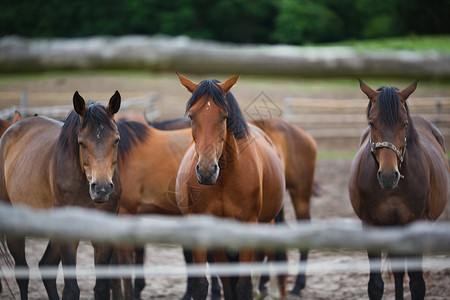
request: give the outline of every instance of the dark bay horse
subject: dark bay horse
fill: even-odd
[[[30,117],[13,124],[4,134],[0,142],[0,200],[15,206],[25,205],[38,209],[47,209],[64,206],[77,206],[101,210],[106,212],[117,213],[121,191],[121,187],[116,164],[119,139],[119,133],[113,117],[120,107],[120,94],[116,91],[106,108],[98,103],[85,103],[84,99],[76,92],[73,98],[74,109],[68,116],[64,124],[44,117]],[[50,240],[39,266],[57,266],[61,260],[64,267],[75,265],[78,242],[58,242]],[[7,237],[7,245],[14,259],[16,267],[27,267],[25,256],[25,238]],[[108,265],[111,259],[112,247],[94,243],[95,265]],[[80,293],[76,279],[66,277],[64,281],[63,299],[79,299]],[[110,285],[108,279],[97,278],[94,290],[96,299],[110,299]],[[56,278],[43,280],[49,299],[60,299],[56,287]],[[17,279],[22,299],[27,299],[28,279]]]
[[[417,82],[400,91],[393,87],[383,87],[376,91],[372,89],[360,80],[360,87],[370,100],[367,110],[367,117],[369,125],[361,137],[360,148],[353,161],[348,184],[351,203],[355,212],[365,225],[372,226],[391,226],[404,225],[417,220],[436,220],[445,208],[448,198],[449,176],[449,169],[443,137],[436,127],[426,120],[418,116],[410,116],[406,99],[416,90]],[[381,299],[384,287],[380,272],[380,268],[375,266],[372,262],[381,258],[381,251],[369,251],[368,255],[370,264],[370,277],[368,285],[369,299]],[[424,299],[426,287],[423,277],[422,270],[408,270],[412,299]],[[394,271],[396,299],[403,299],[403,280],[405,271]],[[409,258],[404,257],[407,263]]]
[[[221,84],[216,80],[205,80],[197,85],[186,77],[179,75],[180,82],[193,94],[187,105],[187,113],[191,120],[192,135],[194,142],[187,151],[180,165],[176,183],[176,198],[178,206],[183,215],[204,214],[233,219],[247,223],[272,222],[282,208],[285,186],[285,180],[283,168],[274,146],[268,137],[256,127],[247,125],[236,101],[227,101],[225,96],[238,79],[236,75]],[[251,276],[240,276],[236,279],[222,277],[225,299],[253,299]],[[205,299],[208,291],[208,280],[204,277],[196,277],[189,281],[194,299]],[[239,250],[238,262],[252,262],[255,258],[254,250]],[[193,254],[194,263],[206,264],[206,250],[194,249]],[[215,262],[228,262],[228,256],[224,251],[214,250]]]

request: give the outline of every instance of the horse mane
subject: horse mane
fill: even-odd
[[[380,93],[378,94],[377,103],[378,104],[380,121],[393,128],[400,120],[400,108],[402,104],[398,95],[399,88],[388,86],[384,86],[377,89]],[[417,133],[414,127],[410,114],[408,105],[406,101],[404,105],[406,110],[408,121],[408,144],[414,143],[417,139]],[[369,117],[372,104],[370,100],[367,109],[367,117]]]
[[[150,132],[147,125],[139,122],[133,121],[129,121],[125,119],[117,122],[118,129],[120,137],[120,141],[118,146],[119,154],[119,162],[123,162],[133,146],[139,142],[143,142],[150,134]]]
[[[195,104],[199,101],[200,98],[204,95],[202,109],[206,104],[208,96],[212,98],[215,104],[224,110],[227,114],[227,129],[233,133],[236,139],[244,138],[248,133],[248,127],[237,102],[232,93],[228,92],[224,98],[222,89],[216,84],[221,82],[214,79],[208,79],[200,82],[197,88],[192,95],[187,104],[186,108],[186,112]]]
[[[95,102],[87,102],[86,105],[87,108],[85,114],[82,118],[72,109],[63,124],[57,143],[57,147],[61,148],[65,152],[78,161],[79,157],[78,134],[81,129],[87,126],[91,127],[106,126],[112,129],[114,128],[114,122],[113,117],[102,104]]]

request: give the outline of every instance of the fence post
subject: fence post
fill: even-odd
[[[436,99],[435,118],[435,123],[436,127],[440,128],[440,117],[442,110],[442,103],[440,98],[438,98]]]
[[[19,111],[22,116],[22,117],[26,117],[26,114],[28,102],[28,95],[27,91],[23,91],[21,97],[20,107]]]

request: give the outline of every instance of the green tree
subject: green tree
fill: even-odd
[[[278,42],[298,44],[336,41],[344,38],[344,23],[335,12],[325,5],[324,1],[304,0],[282,0],[278,3],[280,4],[279,13],[275,21],[275,30],[272,37]]]

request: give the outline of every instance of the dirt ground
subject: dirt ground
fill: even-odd
[[[117,74],[97,73],[64,73],[40,76],[20,77],[12,76],[0,78],[0,109],[19,104],[18,92],[25,90],[30,93],[30,106],[39,106],[71,103],[71,96],[76,89],[87,99],[108,99],[117,88],[125,99],[148,93],[156,93],[160,99],[157,105],[162,114],[161,119],[180,117],[184,115],[184,106],[189,96],[188,92],[180,86],[174,74],[161,74],[121,73]],[[310,79],[250,77],[241,79],[232,90],[242,107],[248,106],[262,91],[282,110],[283,97],[308,97],[341,99],[350,98],[363,98],[355,80],[335,80],[325,81]],[[356,219],[349,201],[347,187],[347,179],[351,162],[350,158],[342,159],[333,157],[317,161],[316,180],[321,184],[323,191],[321,196],[312,199],[311,213],[313,221],[338,217]],[[307,274],[307,285],[302,295],[302,299],[362,299],[367,298],[368,271],[355,273],[350,272],[340,273],[325,271]],[[166,277],[156,276],[146,278],[148,284],[143,292],[143,299],[154,299],[171,300],[180,299],[185,290],[186,280],[182,277]],[[184,265],[181,248],[177,246],[159,245],[147,245],[146,250],[146,265]],[[450,268],[444,268],[436,270],[427,270],[427,299],[448,299],[450,294]],[[324,261],[333,262],[367,261],[366,252],[341,249],[331,250],[319,250],[310,251],[309,262],[316,263]],[[45,239],[27,239],[27,256],[30,266],[36,267],[45,249]],[[421,96],[435,96],[450,95],[450,89],[448,84],[428,82],[415,92]],[[93,250],[89,243],[82,242],[79,249],[78,264],[83,265],[92,265]],[[30,281],[29,295],[30,299],[46,299],[45,290],[40,280],[34,279]],[[94,279],[79,279],[82,299],[93,299],[93,291]],[[20,299],[18,289],[13,280],[7,280],[13,295],[7,289],[3,280],[4,291],[0,295],[0,299]],[[67,97],[60,100],[33,100],[32,93],[52,93],[57,92]],[[385,273],[385,299],[394,299],[394,284]],[[331,151],[336,150],[334,141],[319,141],[319,151]],[[289,198],[286,198],[288,222],[294,222],[294,217]],[[355,151],[357,142],[352,141],[337,150]],[[448,206],[439,221],[450,221],[450,207]],[[289,251],[289,261],[295,261],[299,258],[295,251]],[[369,84],[374,87],[386,84],[379,80],[370,80]],[[408,283],[405,279],[405,299],[410,299]],[[391,85],[406,86],[409,81],[396,81]],[[443,257],[449,259],[450,255],[432,255],[424,258]],[[294,278],[290,276],[288,288],[293,286]],[[192,76],[195,81],[205,78],[200,76]],[[59,287],[61,292],[63,283],[59,277]],[[227,76],[216,76],[220,80],[224,80]]]

